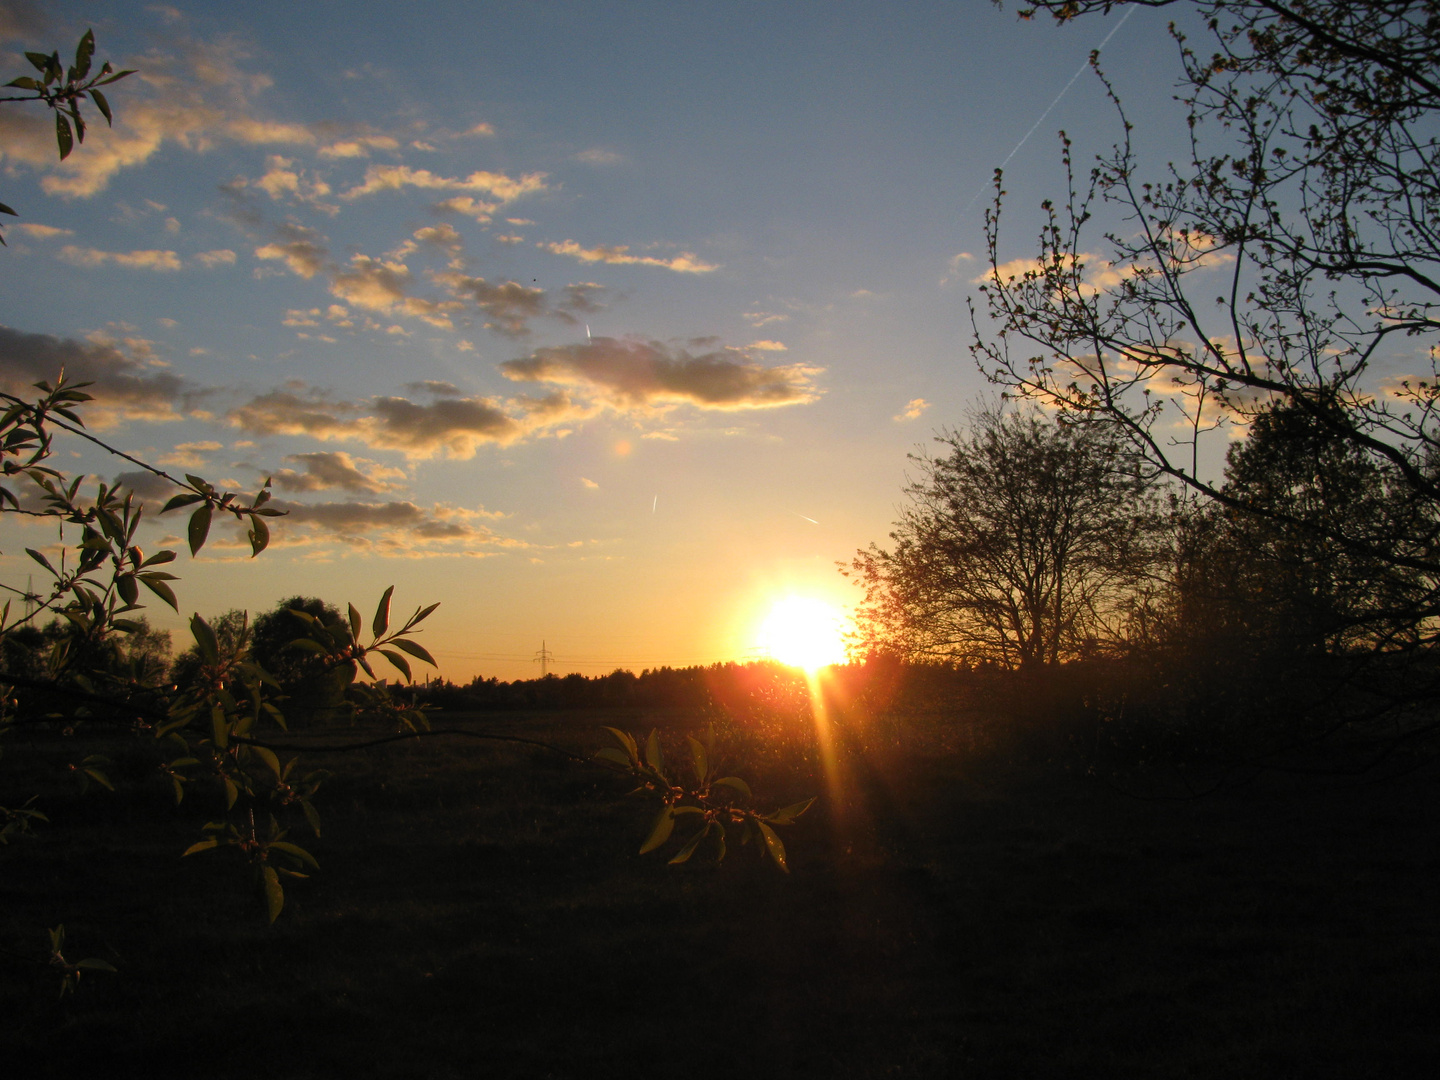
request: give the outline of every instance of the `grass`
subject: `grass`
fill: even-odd
[[[1200,800],[1138,801],[1055,765],[1003,763],[947,750],[944,734],[918,722],[891,728],[848,757],[847,806],[823,802],[785,835],[794,873],[784,877],[749,848],[733,849],[722,867],[637,856],[651,809],[625,797],[618,778],[525,748],[440,740],[319,761],[340,775],[321,793],[326,835],[312,845],[323,872],[289,888],[286,913],[269,929],[240,869],[221,854],[177,858],[196,835],[195,808],[172,809],[162,784],[139,774],[116,795],[53,792],[43,801],[53,820],[33,841],[0,850],[0,946],[41,954],[44,928],[63,920],[78,954],[110,959],[120,975],[87,977],[77,996],[58,1002],[50,973],[8,955],[0,960],[0,1059],[8,1076],[122,1074],[224,1077],[603,1077],[1162,1076],[1428,1076],[1437,1050],[1433,1012],[1440,983],[1436,777],[1424,771],[1376,786],[1353,781],[1265,779]],[[822,790],[814,765],[750,743],[750,769],[776,807]],[[601,746],[603,715],[507,717],[510,729],[578,749]],[[68,746],[12,742],[5,761],[20,790],[35,790]],[[688,725],[683,716],[657,718],[672,736]],[[636,730],[653,718],[620,717]]]

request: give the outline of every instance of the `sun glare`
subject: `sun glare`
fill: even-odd
[[[813,671],[831,664],[843,663],[845,656],[841,613],[831,605],[812,598],[789,595],[773,605],[760,628],[758,642],[760,648],[780,663]]]

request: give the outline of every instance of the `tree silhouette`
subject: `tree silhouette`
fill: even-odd
[[[1149,483],[1134,470],[1121,440],[1097,426],[1059,423],[1034,411],[1007,412],[991,409],[974,414],[967,435],[947,431],[936,440],[949,451],[940,457],[917,457],[922,477],[906,489],[907,501],[887,551],[875,545],[858,553],[850,569],[867,594],[858,614],[864,645],[911,659],[981,662],[1024,668],[1055,663],[1110,648],[1124,638],[1131,608],[1153,558],[1157,508]]]

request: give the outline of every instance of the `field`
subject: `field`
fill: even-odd
[[[974,756],[927,721],[854,736],[844,748],[846,804],[827,798],[785,834],[793,873],[786,877],[747,847],[678,868],[637,852],[652,812],[614,775],[529,748],[447,739],[319,759],[338,774],[322,793],[325,836],[311,844],[323,871],[289,888],[286,912],[270,929],[240,867],[217,852],[179,859],[196,835],[195,808],[173,809],[166,788],[117,747],[120,794],[56,788],[43,800],[52,820],[33,840],[0,850],[2,942],[43,954],[43,928],[63,919],[76,950],[112,961],[119,975],[86,977],[78,995],[57,1002],[51,974],[13,955],[0,956],[0,1056],[6,1076],[526,1077],[1415,1076],[1435,1059],[1440,975],[1440,859],[1434,770],[1385,781],[1262,776],[1202,799],[1135,798],[1060,764]],[[681,715],[569,714],[443,719],[442,724],[518,732],[588,753],[604,743],[602,722],[679,737],[691,725]],[[760,801],[775,806],[824,792],[823,776],[755,741],[746,750]],[[21,790],[35,790],[69,748],[54,738],[7,747],[6,763]]]

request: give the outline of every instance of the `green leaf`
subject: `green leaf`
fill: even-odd
[[[252,548],[252,557],[256,556],[268,547],[270,540],[270,532],[262,517],[252,515],[250,519],[251,525],[249,537]]]
[[[783,843],[780,838],[769,825],[762,821],[757,821],[767,852],[781,870],[787,873],[789,872]]]
[[[807,800],[785,807],[767,816],[764,820],[777,824],[783,825],[792,823],[815,803],[817,799],[813,797]]]
[[[686,862],[694,853],[700,843],[710,832],[710,825],[705,828],[698,830],[695,834],[669,861],[670,866]]]
[[[98,89],[92,88],[88,92],[99,110],[105,118],[108,125],[113,126],[113,117],[107,99]]]
[[[124,602],[128,605],[134,605],[138,598],[138,585],[133,575],[121,575],[115,579],[116,588]]]
[[[263,888],[267,907],[268,921],[272,925],[284,907],[284,894],[276,871],[269,865],[262,867],[262,874]]]
[[[178,601],[172,589],[155,575],[149,574],[139,574],[140,580],[153,592],[178,612]]]
[[[686,736],[691,752],[691,762],[697,784],[704,785],[708,774],[708,765],[705,747],[698,740],[691,736]]]
[[[206,542],[211,523],[213,508],[209,502],[204,502],[191,517],[188,526],[188,542],[193,558]]]
[[[405,626],[407,630],[429,617],[440,605],[438,602],[427,607],[422,610],[418,610],[407,622]]]
[[[98,958],[86,958],[76,962],[75,967],[82,970],[116,973],[116,969],[107,962]]]
[[[307,850],[287,841],[273,841],[269,844],[270,848],[282,851],[298,858],[304,863],[317,870],[320,869],[318,862]]]
[[[653,728],[646,742],[645,757],[647,764],[658,773],[663,774],[663,753],[656,730]]]
[[[196,613],[192,617],[190,624],[192,633],[205,661],[213,665],[219,661],[219,643],[215,633],[205,620]]]
[[[380,649],[379,652],[394,666],[403,673],[407,681],[413,681],[410,667],[404,656],[397,652],[387,649]]]
[[[26,548],[25,551],[32,559],[41,565],[52,574],[56,573],[54,569],[44,554],[32,548]]]
[[[49,55],[26,51],[25,55],[35,68],[43,74],[47,69],[50,59]]]
[[[748,798],[753,797],[751,790],[746,782],[741,778],[734,776],[728,776],[716,780],[712,786],[728,786]]]
[[[59,151],[59,155],[62,160],[68,157],[73,148],[74,140],[70,124],[64,115],[57,112],[55,117],[57,142]]]
[[[266,747],[251,744],[250,748],[279,780],[281,771],[280,765],[277,757],[273,751]]]
[[[395,588],[392,584],[385,590],[378,604],[372,625],[374,635],[377,639],[382,636],[388,628],[389,622],[391,598]]]
[[[438,667],[437,663],[429,652],[421,645],[409,639],[397,638],[389,643],[395,647],[433,666]]]
[[[629,733],[613,727],[605,726],[604,730],[610,732],[617,740],[622,748],[626,750],[633,764],[638,766],[639,762],[638,748],[634,739]]]
[[[234,783],[230,778],[226,777],[223,780],[223,785],[226,797],[226,807],[227,811],[232,809],[238,797],[238,789]]]
[[[83,773],[96,783],[110,791],[114,791],[115,789],[112,783],[105,774],[97,769],[91,768],[83,768]]]
[[[319,814],[308,800],[301,800],[301,806],[304,814],[313,834],[319,839],[321,833]]]
[[[162,514],[203,500],[204,496],[198,494],[188,493],[177,495],[171,498],[160,511]]]
[[[219,842],[217,838],[213,836],[193,844],[182,853],[182,858],[200,852],[214,849],[219,846]]]
[[[174,561],[176,557],[175,552],[171,550],[163,550],[151,556],[143,561],[142,567],[146,567],[154,565],[158,565]]]
[[[348,618],[351,631],[352,640],[358,644],[361,636],[362,619],[360,614],[353,604],[348,604]]]
[[[670,806],[664,806],[655,819],[648,837],[640,849],[639,854],[646,854],[664,844],[671,834],[674,824],[674,814]]]
[[[633,764],[624,751],[614,748],[607,747],[601,749],[595,753],[594,757],[600,760],[608,761],[627,769]]]
[[[4,84],[7,87],[12,87],[37,91],[41,89],[42,84],[30,77],[26,76],[22,76]]]
[[[84,79],[89,72],[94,51],[95,45],[93,30],[87,29],[77,46],[71,81],[79,81]]]

